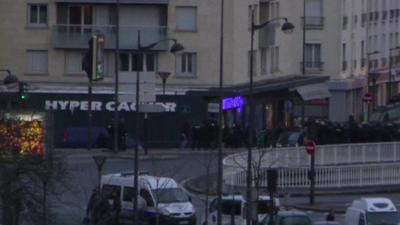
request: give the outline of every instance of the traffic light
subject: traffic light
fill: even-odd
[[[89,50],[85,55],[83,59],[83,68],[86,72],[89,79],[95,81],[103,80],[104,76],[104,35],[100,34],[97,34],[92,36],[92,37],[89,41]]]
[[[19,99],[22,101],[26,101],[29,97],[29,96],[27,92],[27,84],[23,82],[19,82],[18,85],[19,83]]]

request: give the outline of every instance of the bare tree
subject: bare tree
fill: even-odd
[[[50,208],[48,204],[48,195],[57,195],[55,185],[64,181],[66,172],[62,162],[58,159],[53,159],[51,154],[44,155],[44,122],[37,119],[30,120],[26,120],[16,117],[11,117],[5,118],[2,113],[0,120],[0,196],[2,215],[1,221],[3,225],[18,225],[25,221],[34,224],[48,225],[51,217]]]

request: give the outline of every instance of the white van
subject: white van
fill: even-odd
[[[399,213],[395,206],[391,200],[387,198],[361,198],[361,199],[353,201],[351,206],[347,208],[344,221],[344,225],[379,225],[383,224],[390,225],[396,225],[400,223],[400,218]]]
[[[191,200],[178,184],[176,181],[171,178],[165,177],[159,177],[141,174],[138,178],[138,194],[138,208],[140,211],[140,219],[148,222],[151,224],[155,224],[156,220],[156,215],[159,215],[159,224],[180,224],[196,225],[196,217],[195,210],[191,202]],[[130,172],[126,173],[120,173],[103,175],[101,180],[102,194],[107,194],[114,190],[116,190],[121,199],[121,218],[132,218],[133,213],[134,173]]]
[[[222,196],[222,207],[221,211],[222,221],[223,224],[230,224],[233,219],[235,225],[242,225],[246,224],[246,201],[242,195],[237,194],[235,195],[226,195]],[[261,195],[258,197],[257,208],[257,212],[258,222],[261,222],[268,214],[270,206],[270,196]],[[217,225],[217,216],[218,210],[217,212],[218,207],[217,203],[218,199],[214,198],[210,204],[209,209],[209,214],[208,218],[204,218],[203,223],[207,220],[209,225]],[[278,198],[274,198],[274,203],[275,207],[280,208],[280,203]]]

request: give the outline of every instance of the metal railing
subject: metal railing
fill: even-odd
[[[324,25],[324,17],[322,16],[306,16],[305,19],[305,28],[310,29],[322,29]],[[304,18],[305,17],[302,17],[302,21]]]
[[[391,185],[400,184],[400,176],[397,175],[400,173],[400,163],[394,163],[396,164],[378,165],[376,164],[347,166],[323,167],[316,167],[315,172],[316,177],[315,186],[319,188],[326,188],[359,187]],[[308,177],[309,168],[305,167],[299,168],[278,168],[278,186],[281,188],[308,188],[310,184]],[[237,186],[246,186],[246,171],[240,171],[238,174],[226,176],[225,179],[225,184]],[[260,172],[259,182],[258,187],[267,187],[267,168],[262,168]]]
[[[383,143],[373,143],[351,144],[317,146],[315,158],[316,172],[316,187],[341,187],[381,185],[400,184],[400,176],[398,176],[400,169],[400,142],[387,142]],[[278,168],[280,187],[305,187],[309,184],[308,175],[310,159],[303,147],[288,147],[290,148],[261,149],[252,151],[254,174],[258,174],[258,182],[261,186],[265,186],[267,181],[266,174],[266,170],[271,167]],[[246,182],[247,152],[241,152],[226,157],[223,162],[224,168],[224,183],[228,185],[239,186],[244,186]]]
[[[301,67],[301,70],[304,65],[306,71],[307,70],[310,72],[315,71],[319,72],[323,70],[323,66],[324,62],[318,61],[305,61],[303,65],[303,62],[300,62],[300,69]]]
[[[100,33],[105,35],[105,49],[114,49],[116,40],[116,26],[112,25],[70,25],[58,24],[53,26],[53,48],[65,48],[84,49],[88,48],[88,42],[92,35]],[[119,36],[120,38],[120,49],[137,49],[137,33],[140,29],[142,38],[141,45],[144,46],[167,38],[167,27],[157,26],[120,26]],[[161,42],[152,49],[155,50],[168,50],[168,42]]]

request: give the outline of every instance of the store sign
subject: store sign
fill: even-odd
[[[245,104],[245,100],[244,97],[240,96],[234,96],[236,97],[224,98],[223,101],[223,110],[226,110],[234,108],[240,108]]]
[[[89,109],[89,105],[88,101],[74,101],[52,100],[45,100],[45,110],[68,110],[73,111],[75,110],[86,111]],[[176,103],[170,102],[166,103],[156,102],[154,103],[150,103],[140,104],[139,110],[142,112],[141,108],[149,112],[176,112]],[[105,102],[97,101],[91,101],[91,107],[92,111],[115,111],[116,107],[114,101]],[[117,109],[119,111],[136,111],[136,104],[129,102],[119,102]]]

